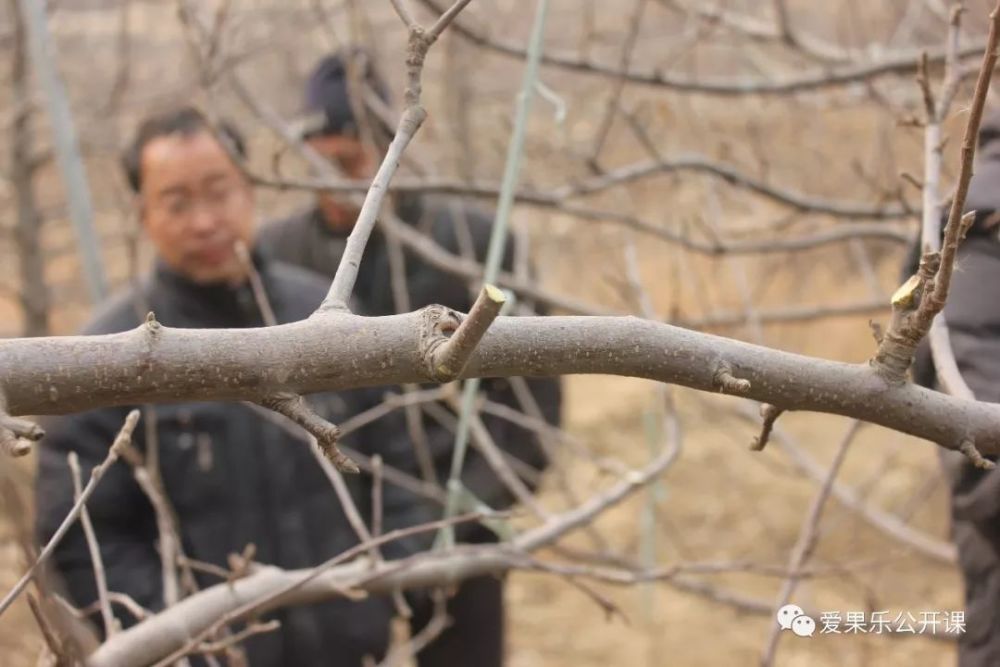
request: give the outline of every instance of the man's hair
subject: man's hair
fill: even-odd
[[[231,148],[242,158],[246,158],[246,148],[243,136],[233,124],[225,120],[220,121],[218,125],[218,133],[200,111],[193,107],[187,106],[147,116],[140,124],[131,143],[122,155],[121,162],[130,187],[137,193],[141,191],[142,179],[141,163],[143,150],[149,143],[158,138],[177,134],[187,137],[203,132],[207,132],[230,144]]]

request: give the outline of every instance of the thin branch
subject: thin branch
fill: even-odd
[[[417,26],[407,5],[405,0],[390,0],[392,6],[407,29],[411,29]]]
[[[400,646],[393,647],[378,667],[403,667],[410,664],[411,658],[415,657],[446,630],[452,623],[446,612],[446,607],[442,598],[439,596],[435,598],[435,610],[430,621],[406,643]]]
[[[988,90],[998,56],[997,45],[1000,40],[1000,2],[990,14],[989,34],[970,108],[961,150],[961,164],[940,254],[929,252],[922,257],[920,272],[898,290],[893,298],[893,320],[871,363],[889,382],[902,382],[911,363],[917,345],[930,329],[933,319],[944,308],[959,243],[974,220],[975,213],[963,214],[966,198],[971,180],[978,135]],[[925,229],[933,225],[932,221],[925,220]],[[936,185],[932,179],[924,179],[932,183],[924,188]]]
[[[544,208],[564,210],[571,215],[576,215],[574,208],[564,206],[571,200],[600,193],[612,188],[667,174],[695,172],[708,174],[733,187],[743,189],[797,211],[808,213],[824,214],[851,220],[882,219],[904,219],[912,216],[912,211],[904,207],[823,198],[769,183],[741,170],[736,166],[696,154],[685,154],[672,158],[660,158],[627,164],[573,184],[567,184],[543,191],[522,187],[513,194],[517,203]],[[466,196],[495,200],[501,190],[501,184],[484,181],[455,180],[441,177],[424,177],[419,179],[393,180],[389,186],[390,191],[401,193],[418,193]],[[296,179],[292,178],[271,178],[249,171],[248,176],[256,185],[281,190],[300,190],[341,193],[363,193],[370,187],[371,181],[335,178]]]
[[[425,58],[429,49],[440,33],[470,0],[460,0],[446,11],[428,32],[411,20],[407,22],[408,12],[399,5],[395,5],[409,28],[409,35],[406,60],[408,81],[404,96],[406,106],[397,126],[397,130],[378,169],[362,205],[357,219],[348,238],[329,292],[321,308],[325,310],[345,310],[356,281],[361,259],[392,178],[398,168],[403,153],[427,116],[427,112],[421,105],[421,77]]]
[[[810,506],[795,546],[790,554],[788,567],[789,575],[782,587],[774,607],[775,619],[779,609],[788,603],[800,580],[799,571],[807,562],[816,546],[820,520],[835,479],[841,468],[850,445],[863,424],[855,419],[849,426],[838,448],[822,486]],[[762,667],[769,667],[773,664],[782,627],[775,622],[771,627],[761,662]]]
[[[852,64],[830,71],[826,68],[776,81],[748,80],[744,77],[710,80],[674,76],[659,68],[631,69],[623,75],[632,83],[665,88],[678,92],[723,96],[770,95],[784,95],[800,92],[823,92],[827,89],[875,79],[882,76],[911,74],[915,71],[918,54],[911,51],[901,51],[883,57],[875,62]],[[612,78],[620,74],[616,66],[601,63],[566,52],[552,49],[545,52],[542,57],[543,64],[577,72]],[[519,44],[490,35],[483,31],[473,28],[459,20],[454,22],[453,29],[464,38],[478,45],[504,55],[520,59],[527,58],[526,50]],[[981,53],[982,46],[963,47],[959,54],[963,59]],[[945,61],[943,50],[929,53],[929,61],[936,64]],[[440,0],[420,0],[423,4],[437,11],[441,10]]]
[[[81,503],[80,518],[93,567],[100,611],[106,636],[110,637],[119,631],[121,627],[114,615],[109,601],[106,574],[96,534],[85,503]],[[71,473],[74,492],[74,503],[80,503],[82,488],[81,475],[78,456],[72,451],[67,455],[68,463]]]
[[[126,609],[137,621],[141,621],[153,615],[151,611],[144,608],[128,595],[116,592],[108,592],[107,597],[109,602],[120,605]],[[74,616],[81,619],[99,611],[101,605],[100,600],[96,601],[90,605],[81,609],[77,609],[71,606],[63,597],[55,596],[55,598],[62,606]]]
[[[760,405],[760,415],[762,418],[762,423],[760,433],[753,441],[750,448],[754,451],[759,451],[763,450],[769,440],[773,428],[777,419],[785,410],[770,404],[765,403]]]
[[[156,428],[149,411],[147,415],[147,423],[146,454],[145,458],[135,447],[130,446],[123,449],[122,458],[131,466],[133,477],[140,489],[148,499],[154,512],[158,535],[158,547],[161,563],[164,602],[168,607],[180,600],[180,586],[178,582],[177,569],[179,565],[184,576],[185,583],[191,593],[197,590],[197,583],[182,551],[181,540],[174,511],[163,487],[158,472],[158,444],[155,440]]]
[[[251,258],[249,250],[242,241],[237,241],[235,245],[236,256],[246,272],[256,304],[266,326],[273,326],[277,324],[277,320],[268,298],[261,278]]]
[[[0,407],[0,453],[15,458],[27,455],[31,450],[31,443],[40,440],[44,435],[44,431],[38,425],[26,420],[12,417],[4,412]],[[0,406],[3,405],[3,399],[0,395]]]
[[[324,419],[316,413],[312,409],[300,395],[285,392],[263,397],[258,401],[261,405],[290,419],[315,437],[320,448],[327,459],[341,472],[354,473],[361,472],[356,464],[340,450],[337,443],[340,437],[340,432],[337,426]]]
[[[240,643],[250,637],[256,635],[278,630],[281,626],[280,620],[273,619],[266,622],[254,622],[238,632],[219,641],[202,643],[191,653],[216,654],[222,654],[235,645]]]
[[[457,0],[451,7],[442,14],[431,28],[427,32],[428,39],[436,40],[445,29],[454,21],[458,14],[468,5],[471,0]]]
[[[952,565],[956,562],[956,552],[953,544],[930,536],[905,524],[899,517],[867,504],[863,496],[854,489],[835,482],[832,491],[833,495],[842,506],[852,511],[874,528],[919,554],[945,564]],[[823,466],[808,455],[802,446],[778,426],[773,429],[771,437],[797,470],[818,483],[822,483],[825,478],[826,471]],[[749,406],[744,405],[736,412],[741,418],[754,423],[758,417],[750,411]]]
[[[295,603],[305,603],[361,591],[377,594],[401,589],[422,588],[446,581],[451,582],[485,574],[502,572],[518,566],[517,552],[537,550],[588,523],[601,513],[613,507],[657,477],[674,461],[678,450],[666,448],[654,461],[571,511],[555,516],[537,528],[526,532],[508,545],[465,546],[444,552],[424,552],[404,560],[373,565],[365,559],[345,564],[370,548],[393,540],[439,528],[443,524],[482,518],[481,514],[466,515],[390,532],[366,545],[357,545],[311,570],[283,571],[269,566],[237,582],[216,585],[129,629],[102,645],[89,659],[89,667],[131,667],[156,662],[157,667],[167,665],[220,627],[251,615],[261,615],[274,608]]]
[[[136,424],[139,418],[139,410],[132,410],[128,415],[121,429],[109,449],[108,455],[102,463],[92,469],[89,481],[59,527],[42,550],[29,569],[0,603],[0,616],[8,608],[33,578],[38,570],[48,559],[83,510],[85,504],[110,466],[118,459],[123,448],[129,444]]]

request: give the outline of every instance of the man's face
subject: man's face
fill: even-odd
[[[358,180],[372,178],[375,172],[375,159],[372,151],[356,138],[348,135],[321,135],[309,139],[308,143],[315,151],[328,160],[334,163],[350,178]],[[320,208],[328,225],[333,229],[339,231],[347,231],[352,229],[360,210],[347,200],[328,193],[322,193],[319,197]]]
[[[255,232],[254,201],[252,188],[222,147],[208,131],[200,131],[190,135],[176,134],[158,137],[145,145],[141,157],[141,217],[147,231],[161,258],[174,270],[196,283],[205,284],[224,282],[235,284],[245,278],[245,270],[236,253],[235,246],[238,241],[251,247]]]

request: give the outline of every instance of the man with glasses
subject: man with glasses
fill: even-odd
[[[218,137],[197,110],[185,108],[149,118],[141,126],[123,160],[127,178],[136,194],[140,220],[157,253],[155,267],[142,283],[104,306],[84,332],[99,335],[135,328],[151,310],[163,325],[190,328],[236,328],[266,325],[248,280],[250,262],[257,271],[278,324],[306,319],[323,300],[329,283],[314,274],[256,256],[241,256],[238,246],[252,247],[255,233],[254,192],[231,155],[244,153],[243,141],[231,126],[222,123]],[[291,569],[312,567],[358,544],[340,503],[310,447],[290,429],[242,403],[176,403],[147,409],[135,434],[136,449],[148,459],[158,460],[158,479],[175,518],[184,557],[218,568],[229,568],[230,556],[252,548],[253,561]],[[387,648],[393,605],[388,599],[376,597],[354,602],[342,598],[267,615],[282,622],[278,631],[251,636],[243,644],[253,667],[300,665],[359,667],[367,658],[381,659]],[[120,461],[111,467],[88,503],[111,592],[124,593],[154,613],[165,606],[164,566],[158,548],[159,529],[154,509],[127,464]],[[101,409],[47,421],[37,480],[37,525],[40,542],[47,542],[73,505],[73,484],[66,456],[72,451],[79,457],[84,477],[103,460],[130,407]],[[52,563],[72,603],[83,609],[97,598],[94,573],[84,534],[77,523],[57,548]],[[334,423],[367,408],[371,392],[357,391],[317,398],[317,410]],[[378,424],[347,438],[345,444],[383,455],[389,465],[406,470],[408,461],[376,448],[389,440],[378,433]],[[393,486],[385,485],[384,521],[388,529],[399,525],[398,510],[414,503]],[[359,474],[345,479],[362,514],[370,514],[371,477]],[[221,582],[204,568],[192,570],[199,589]],[[398,558],[413,552],[405,542],[383,547],[386,558]],[[115,605],[116,618],[126,627],[136,621],[127,608]],[[181,597],[191,592],[190,577],[179,576]],[[219,381],[213,369],[203,369],[208,382]],[[177,563],[167,563],[167,571],[178,571]]]

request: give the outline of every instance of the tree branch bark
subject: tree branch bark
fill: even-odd
[[[424,311],[372,319],[339,312],[318,313],[306,320],[276,327],[236,330],[189,330],[146,324],[120,334],[9,340],[0,342],[0,368],[6,369],[0,380],[12,414],[58,414],[111,405],[184,400],[253,400],[280,392],[308,393],[360,387],[433,382],[427,363],[427,332],[435,323]],[[970,438],[983,453],[1000,453],[1000,407],[951,397],[912,385],[890,383],[868,365],[840,363],[793,354],[631,317],[498,317],[483,338],[460,377],[543,376],[574,374],[613,374],[651,379],[710,392],[717,391],[715,373],[720,359],[731,365],[734,375],[751,382],[743,396],[789,409],[832,413],[872,422],[955,449]]]

